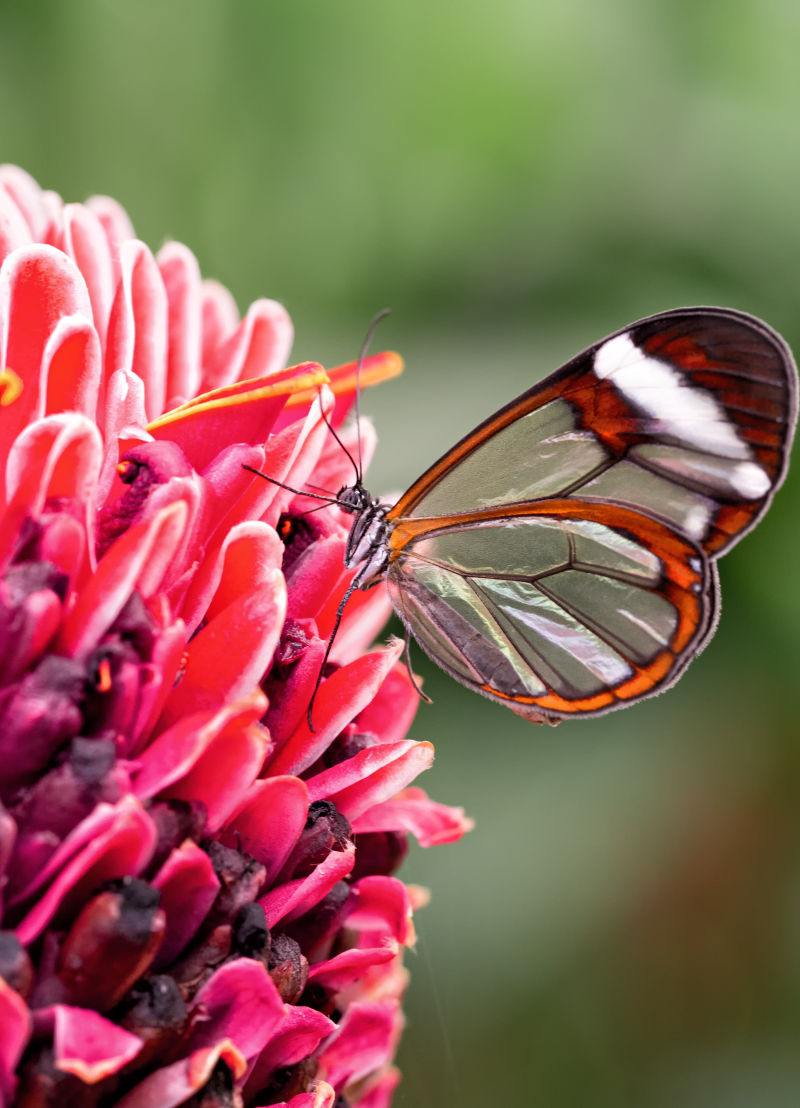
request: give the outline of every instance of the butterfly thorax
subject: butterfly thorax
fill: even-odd
[[[337,504],[344,511],[355,516],[348,537],[345,552],[345,564],[348,568],[364,563],[359,572],[360,580],[365,582],[381,574],[388,561],[388,540],[389,526],[386,520],[388,508],[359,484],[341,489],[337,495]]]

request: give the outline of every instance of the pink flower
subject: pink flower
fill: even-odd
[[[326,427],[326,418],[351,445],[357,431],[342,426],[353,399],[356,367],[285,366],[293,330],[281,305],[258,300],[241,321],[228,291],[202,278],[188,248],[169,242],[155,258],[135,236],[125,213],[106,197],[68,206],[13,166],[0,171],[0,450],[2,458],[0,553],[0,1105],[88,1104],[163,1107],[185,1103],[387,1108],[398,1076],[391,1063],[402,1023],[403,948],[413,943],[413,894],[392,874],[404,855],[408,831],[424,845],[455,840],[470,826],[460,810],[434,803],[411,781],[432,761],[432,746],[404,738],[418,701],[395,644],[367,650],[388,612],[383,589],[353,596],[317,695],[311,732],[306,713],[339,600],[350,579],[342,558],[348,523],[336,508],[303,516],[311,501],[251,475],[246,463],[297,489],[308,483],[335,490],[350,480],[350,464]],[[365,384],[399,372],[398,356],[382,353],[364,363]],[[362,423],[362,451],[369,458],[375,435]]]

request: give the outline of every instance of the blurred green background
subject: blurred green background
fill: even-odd
[[[691,303],[729,304],[763,316],[799,344],[800,9],[795,0],[587,0],[406,3],[242,0],[28,0],[0,7],[0,153],[70,200],[105,191],[120,200],[151,247],[172,236],[192,246],[205,273],[229,285],[242,308],[259,294],[281,298],[296,320],[296,357],[332,363],[354,357],[372,313],[391,304],[377,344],[403,351],[407,373],[364,400],[381,433],[371,484],[376,491],[400,490],[472,424],[600,336],[650,312]],[[423,784],[442,801],[466,805],[478,828],[459,845],[412,853],[403,875],[433,890],[432,906],[420,913],[396,1106],[499,1105],[776,1108],[800,1104],[800,821],[798,817],[798,565],[800,473],[794,473],[765,521],[722,565],[724,608],[720,629],[706,653],[668,695],[596,721],[537,729],[448,681],[415,656],[435,703],[419,711],[413,735],[436,741],[438,762]]]

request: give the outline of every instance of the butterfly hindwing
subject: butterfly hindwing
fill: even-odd
[[[695,545],[658,523],[627,509],[607,510],[591,503],[553,501],[529,506],[523,511],[486,512],[432,522],[414,521],[396,528],[391,539],[394,554],[388,570],[389,591],[398,613],[425,650],[457,680],[534,718],[562,718],[575,713],[598,713],[670,685],[713,628],[716,609],[716,577],[714,566]]]

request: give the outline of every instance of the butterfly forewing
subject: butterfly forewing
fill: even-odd
[[[693,309],[666,313],[641,322],[597,344],[487,420],[426,472],[391,510],[389,518],[442,516],[552,497],[570,497],[631,507],[662,521],[701,544],[708,553],[720,553],[756,522],[783,476],[795,419],[795,372],[791,354],[782,339],[758,319],[723,309]]]
[[[784,475],[795,419],[795,371],[790,352],[779,336],[757,319],[726,309],[688,309],[646,319],[598,343],[491,417],[430,468],[390,511],[388,585],[395,608],[428,654],[459,681],[538,720],[610,710],[671,685],[709,636],[716,618],[717,578],[713,560],[758,521]]]

